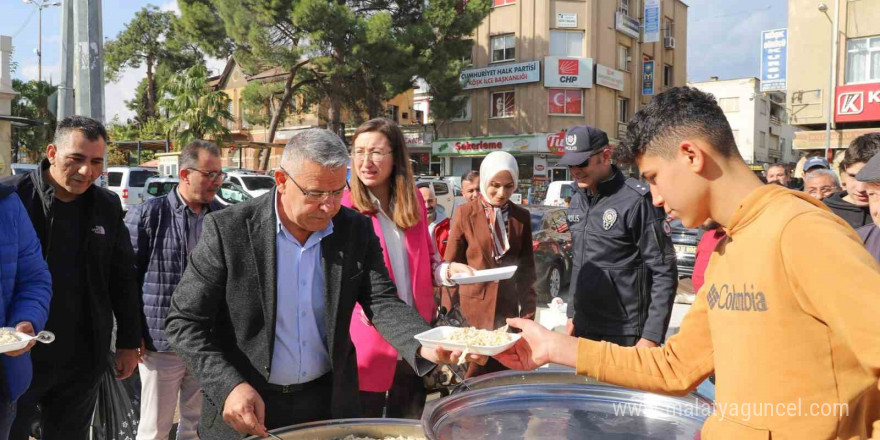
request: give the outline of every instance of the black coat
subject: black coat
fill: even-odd
[[[84,254],[80,263],[85,271],[92,336],[83,340],[92,343],[94,367],[103,369],[107,363],[107,354],[111,348],[111,338],[115,317],[118,323],[115,347],[127,349],[139,348],[141,343],[141,306],[134,265],[134,256],[127,230],[123,222],[123,211],[118,197],[110,191],[92,184],[82,195],[87,205],[87,219],[82,234],[87,237],[84,241]],[[55,188],[44,180],[42,172],[49,168],[49,160],[44,160],[40,168],[30,173],[0,179],[0,183],[13,185],[26,208],[40,241],[45,259],[53,246],[64,245],[52,242],[51,232],[52,218],[52,205],[55,199]],[[63,314],[65,310],[50,310],[50,314]]]
[[[210,214],[205,218],[199,243],[189,258],[189,263],[174,293],[165,329],[169,342],[199,381],[205,393],[200,429],[201,438],[235,438],[223,424],[221,413],[228,394],[240,383],[247,382],[262,395],[270,377],[276,325],[276,218],[274,209],[275,191],[263,196]],[[430,328],[414,309],[398,298],[395,287],[388,275],[379,241],[368,218],[344,206],[333,219],[333,232],[321,240],[322,265],[324,273],[325,327],[333,379],[332,414],[334,418],[360,417],[356,353],[348,331],[356,301],[360,304],[377,329],[420,374],[426,374],[434,364],[416,357],[420,344],[412,336]]]
[[[573,317],[576,335],[638,336],[660,343],[664,339],[670,318],[678,283],[675,253],[665,225],[665,215],[662,209],[654,207],[648,187],[633,179],[627,179],[615,166],[613,178],[599,185],[597,194],[590,194],[573,184],[574,190],[568,213],[568,220],[573,242],[574,258],[570,289],[569,317]]]

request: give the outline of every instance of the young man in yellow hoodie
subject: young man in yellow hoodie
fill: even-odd
[[[661,93],[632,119],[624,142],[617,148],[615,158],[623,167],[636,163],[651,188],[654,203],[682,220],[683,225],[694,228],[710,217],[722,225],[727,235],[712,255],[700,293],[682,323],[681,331],[660,348],[620,347],[610,343],[579,339],[547,331],[530,321],[511,319],[507,323],[523,330],[523,337],[514,348],[496,357],[510,368],[531,369],[548,362],[576,367],[578,374],[594,377],[602,381],[654,392],[685,395],[714,371],[716,375],[716,411],[703,426],[702,439],[853,439],[880,438],[880,269],[849,225],[810,196],[774,185],[762,185],[740,157],[727,120],[712,96],[686,86]]]

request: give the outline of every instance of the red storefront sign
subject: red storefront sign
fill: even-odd
[[[560,156],[564,155],[565,139],[565,132],[558,132],[560,133],[551,134],[547,135],[547,147],[550,152]]]
[[[836,90],[835,111],[835,122],[847,122],[880,121],[880,83],[872,83],[843,86],[838,86]]]

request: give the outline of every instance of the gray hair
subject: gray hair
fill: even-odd
[[[820,168],[818,169],[810,170],[804,177],[804,182],[805,184],[811,180],[818,177],[825,176],[830,177],[835,185],[840,188],[840,181],[836,173],[828,169]]]
[[[190,142],[187,146],[182,149],[178,158],[178,166],[180,170],[194,168],[197,166],[199,153],[203,150],[216,157],[221,157],[221,152],[217,145],[211,142],[196,139]]]
[[[288,172],[295,173],[306,160],[313,162],[324,168],[339,168],[346,167],[350,160],[348,149],[340,138],[332,132],[324,129],[308,129],[298,133],[291,138],[286,145],[283,152],[281,163]]]

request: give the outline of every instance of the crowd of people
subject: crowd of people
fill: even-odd
[[[524,335],[513,348],[493,358],[469,354],[465,378],[510,368],[531,369],[552,361],[606,382],[657,392],[685,394],[713,373],[718,377],[718,402],[833,402],[849,404],[849,412],[825,417],[767,414],[751,422],[713,415],[703,429],[704,438],[743,438],[758,432],[793,438],[866,438],[880,434],[880,333],[871,320],[879,314],[880,238],[880,134],[860,137],[847,151],[842,166],[843,186],[822,157],[806,161],[803,191],[790,190],[788,169],[771,166],[765,186],[739,156],[729,125],[712,96],[684,86],[662,93],[636,114],[621,145],[612,148],[606,133],[590,126],[567,129],[562,163],[574,179],[567,217],[575,254],[569,294],[569,321],[564,333],[552,332],[536,324],[536,277],[530,213],[510,200],[520,178],[516,158],[507,152],[490,152],[477,169],[461,177],[465,202],[446,213],[429,183],[415,180],[403,134],[393,121],[375,118],[358,127],[348,148],[337,135],[322,129],[301,130],[285,146],[272,193],[226,208],[213,200],[225,177],[217,145],[197,139],[180,150],[177,189],[123,212],[114,194],[93,184],[101,172],[108,136],[101,123],[78,115],[61,121],[41,167],[30,174],[0,180],[0,292],[5,310],[0,323],[32,336],[45,328],[56,333],[57,341],[0,356],[0,439],[26,440],[37,425],[42,439],[86,439],[101,376],[111,367],[120,381],[138,371],[141,387],[138,439],[168,439],[177,412],[177,439],[234,439],[297,423],[351,417],[421,418],[427,395],[424,377],[440,364],[456,364],[461,351],[423,348],[413,336],[429,329],[439,310],[459,310],[465,325],[492,330],[508,325]],[[699,295],[676,335],[665,341],[679,279],[667,219],[671,215],[689,227],[708,227],[698,257]],[[514,276],[501,281],[457,285],[455,280],[481,270],[516,265]],[[636,165],[642,179],[627,178],[623,170]]]

